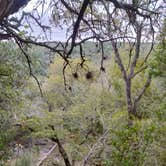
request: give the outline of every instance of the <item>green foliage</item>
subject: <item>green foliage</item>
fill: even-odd
[[[12,114],[16,109],[16,103],[18,103],[17,107],[18,105],[19,107],[19,102],[17,101],[22,100],[17,96],[20,96],[20,91],[16,88],[23,85],[23,81],[20,77],[24,78],[24,73],[19,71],[22,70],[22,63],[19,64],[20,57],[20,53],[18,49],[11,43],[9,43],[5,42],[0,44],[0,159],[2,162],[7,159],[10,152],[9,149],[8,145],[13,137],[12,133],[13,134],[10,130],[11,127],[13,122],[13,118]]]
[[[159,162],[164,162],[165,159],[161,156],[164,152],[160,149],[162,145],[156,145],[156,142],[162,142],[163,136],[161,138],[157,137],[158,133],[164,133],[159,130],[166,130],[159,126],[163,123],[159,123],[160,120],[165,121],[163,116],[165,113],[162,95],[157,94],[153,89],[157,85],[153,82],[152,86],[145,95],[140,105],[139,110],[140,112],[147,112],[148,116],[142,116],[147,118],[140,121],[135,120],[133,127],[128,127],[128,117],[125,106],[124,85],[117,65],[109,64],[107,65],[110,67],[109,74],[111,78],[111,89],[107,90],[103,88],[99,88],[99,84],[98,81],[86,82],[86,80],[80,78],[76,80],[74,79],[68,70],[66,77],[70,85],[72,85],[72,91],[67,92],[64,90],[62,70],[61,61],[56,58],[56,63],[51,65],[50,72],[50,76],[43,86],[46,96],[46,100],[48,103],[48,109],[44,111],[44,116],[36,121],[33,117],[34,122],[31,120],[27,120],[27,124],[33,126],[37,136],[50,137],[54,134],[51,130],[50,125],[54,126],[59,137],[66,141],[66,149],[73,159],[78,161],[82,160],[82,156],[84,156],[89,152],[87,147],[93,145],[103,133],[105,129],[110,128],[110,133],[106,145],[108,147],[98,152],[94,158],[92,158],[90,162],[109,166],[114,165],[124,165],[128,166],[141,165],[148,162],[154,156],[150,154],[152,148],[157,146],[160,150],[157,152],[161,157],[155,156],[155,159]],[[143,73],[137,77],[133,84],[133,91],[137,93],[137,88],[142,86],[142,82],[144,82],[146,77],[146,73]],[[51,112],[47,112],[50,106],[52,107]],[[156,119],[154,124],[152,118]],[[38,120],[41,122],[38,124]]]
[[[0,165],[1,165],[3,160],[6,160],[9,154],[8,153],[7,145],[9,142],[9,133],[7,131],[10,126],[9,119],[9,118],[2,109],[1,111],[0,109]]]
[[[150,73],[155,77],[159,76],[162,81],[164,89],[165,88],[166,82],[165,80],[166,76],[166,18],[163,23],[163,24],[162,28],[158,37],[159,43],[155,52],[153,56],[154,58],[152,62],[151,63],[151,68]]]
[[[147,153],[144,153],[147,147],[151,144],[153,139],[152,134],[154,131],[153,126],[145,126],[147,125],[142,126],[143,124],[139,122],[137,122],[131,127],[129,127],[125,125],[119,130],[112,130],[112,132],[110,135],[110,143],[112,146],[112,151],[110,154],[111,157],[110,158],[111,161],[110,165],[123,165],[130,166],[139,165],[143,165],[146,154]]]
[[[15,164],[13,165],[16,166],[32,166],[32,157],[30,151],[29,153],[27,152],[23,154],[24,155],[20,157],[22,158],[16,160]]]
[[[103,134],[105,130],[110,129],[104,146],[96,150],[94,155],[88,161],[89,165],[98,165],[109,166],[120,165],[133,166],[152,165],[156,162],[163,166],[166,161],[165,154],[165,137],[166,130],[165,126],[166,114],[165,94],[157,76],[153,81],[150,87],[141,100],[138,110],[142,118],[133,120],[133,125],[129,126],[126,108],[124,81],[122,79],[118,66],[112,61],[107,61],[106,65],[108,72],[103,75],[97,71],[96,65],[90,61],[86,61],[87,67],[83,68],[76,68],[80,62],[79,58],[71,59],[72,67],[68,66],[66,72],[66,79],[71,89],[66,91],[64,85],[64,78],[62,73],[63,67],[63,61],[59,58],[55,58],[55,62],[50,65],[49,73],[49,77],[43,81],[42,87],[44,95],[43,99],[40,98],[35,82],[30,79],[26,81],[27,88],[22,88],[24,94],[16,84],[13,85],[13,79],[17,82],[23,81],[16,73],[20,73],[21,77],[28,73],[25,67],[25,73],[20,69],[24,69],[21,62],[15,63],[11,65],[0,65],[0,72],[10,75],[6,77],[0,75],[0,88],[1,92],[0,96],[3,100],[0,111],[0,121],[1,125],[0,136],[0,151],[4,154],[1,159],[8,159],[8,143],[17,138],[24,140],[33,137],[34,139],[43,138],[50,138],[56,134],[64,144],[65,149],[69,155],[70,159],[75,160],[76,165],[80,165],[80,161],[86,156],[91,148]],[[39,58],[39,53],[35,51],[35,55],[31,54],[33,60],[34,72],[40,75],[41,80],[47,72],[47,62],[43,65],[37,60],[41,61],[45,58]],[[142,86],[146,79],[147,72],[142,72],[132,81],[132,90],[134,96]],[[22,155],[22,159],[18,160],[17,165],[30,165],[31,157]],[[93,78],[89,80],[85,78],[88,71],[93,72]],[[16,129],[11,127],[15,120],[22,126]],[[9,110],[18,115],[17,119],[13,119],[13,115],[9,113]],[[15,98],[19,93],[22,103]],[[73,77],[73,72],[77,72],[78,78]],[[143,62],[140,58],[137,68]],[[102,87],[101,81],[105,75]],[[126,59],[123,60],[127,65]],[[10,63],[9,59],[6,63]],[[3,60],[1,64],[5,64]],[[51,128],[55,128],[54,132]],[[152,62],[156,63],[156,59],[153,62]],[[5,43],[3,47],[6,47]]]
[[[166,41],[163,41],[163,43],[160,43],[157,48],[157,50],[154,55],[154,59],[152,63],[151,64],[151,71],[150,71],[152,75],[156,77],[156,76],[165,77],[166,77],[166,64],[165,66],[166,62],[166,43],[165,43]]]
[[[14,141],[17,137],[19,137],[17,132],[13,127],[17,122],[15,121],[19,119],[19,117],[18,116],[23,109],[24,108],[25,98],[25,94],[23,94],[23,91],[27,82],[29,70],[27,64],[26,59],[22,54],[19,48],[12,42],[1,42],[0,45],[0,158],[2,162],[5,162],[8,158],[11,151],[9,149],[10,142]]]
[[[11,43],[5,42],[0,44],[0,53],[1,51],[0,58],[0,108],[8,111],[12,109],[12,105],[14,108],[15,103],[19,101],[17,100],[22,100],[17,96],[20,96],[20,91],[19,93],[18,87],[22,88],[24,84],[27,76],[26,75],[26,67],[25,70],[23,70],[24,66],[24,58],[22,58],[21,54],[18,48],[17,49],[13,43]]]
[[[50,63],[49,54],[48,56],[48,51],[47,51],[43,48],[35,47],[31,47],[33,48],[28,49],[28,53],[31,59],[32,65],[33,73],[39,76],[46,76],[48,72],[48,67]]]

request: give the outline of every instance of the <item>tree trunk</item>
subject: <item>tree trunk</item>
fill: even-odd
[[[131,95],[131,80],[130,79],[126,79],[125,81],[126,87],[126,102],[128,113],[128,114],[132,114],[133,112],[132,102]]]
[[[51,138],[52,141],[56,143],[57,143],[59,151],[64,161],[66,166],[72,166],[72,165],[69,160],[69,158],[65,150],[60,142],[60,141],[57,136],[55,136]]]

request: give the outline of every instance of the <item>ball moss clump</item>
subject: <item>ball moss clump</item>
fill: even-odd
[[[78,79],[79,76],[77,72],[75,72],[72,74],[75,79]]]
[[[90,71],[88,71],[85,76],[87,80],[89,80],[93,78],[93,73]]]

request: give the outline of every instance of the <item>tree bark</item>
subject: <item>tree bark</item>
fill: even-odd
[[[131,95],[131,80],[127,78],[125,81],[126,91],[126,102],[128,113],[131,114],[133,113],[133,109]]]
[[[138,105],[138,103],[145,92],[150,85],[151,81],[151,76],[149,76],[147,80],[142,88],[143,89],[140,89],[139,93],[138,93],[133,102],[133,113],[136,114]]]
[[[72,166],[72,165],[69,160],[69,158],[65,150],[59,140],[57,136],[55,136],[51,138],[52,141],[56,143],[57,143],[59,151],[64,161],[66,166]]]

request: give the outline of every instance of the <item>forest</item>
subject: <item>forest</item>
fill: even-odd
[[[0,166],[166,166],[166,4],[165,0],[49,0],[0,0]]]

